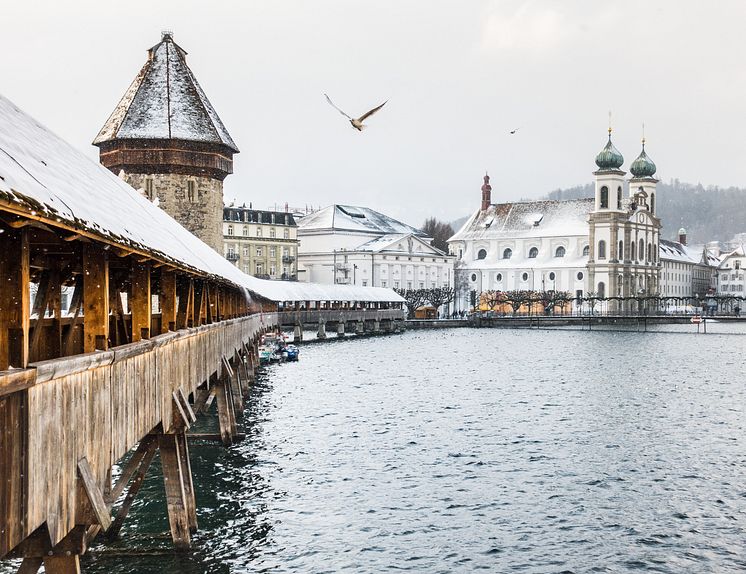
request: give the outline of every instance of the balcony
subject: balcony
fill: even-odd
[[[291,264],[295,262],[296,258],[295,256],[283,255],[282,258],[282,262],[284,263]]]
[[[230,252],[230,250],[226,256],[227,260],[235,264],[239,259],[239,254],[235,252]]]

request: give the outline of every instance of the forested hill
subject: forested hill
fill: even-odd
[[[667,183],[658,182],[656,197],[658,215],[662,220],[663,225],[662,236],[668,239],[677,239],[678,228],[683,227],[687,230],[689,243],[703,243],[715,240],[728,242],[735,234],[746,232],[746,189],[733,187],[721,188],[711,186],[706,188],[699,184],[695,185],[673,180]],[[548,194],[546,198],[559,200],[592,197],[594,193],[593,184],[564,189],[558,189]]]

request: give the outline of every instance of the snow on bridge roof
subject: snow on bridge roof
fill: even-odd
[[[89,233],[108,243],[146,253],[159,260],[170,263],[182,269],[207,274],[245,288],[259,296],[274,301],[350,301],[399,302],[404,300],[391,289],[334,285],[321,285],[263,280],[246,275],[149,201],[139,192],[73,147],[0,95],[0,209],[39,219],[51,225],[64,226]]]

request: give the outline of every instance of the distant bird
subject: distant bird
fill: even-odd
[[[387,101],[363,114],[358,118],[353,118],[346,113],[334,104],[327,94],[325,93],[325,97],[329,104],[333,107],[349,120],[353,128],[361,131],[368,126],[363,125],[363,121],[374,114],[382,108],[387,102]]]
[[[508,133],[511,135],[515,134],[520,128],[516,128],[512,130]]]

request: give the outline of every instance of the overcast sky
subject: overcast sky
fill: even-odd
[[[160,30],[173,29],[175,41],[188,52],[188,63],[241,151],[225,184],[225,197],[264,208],[287,202],[296,207],[342,203],[366,205],[417,226],[430,214],[448,220],[470,213],[479,206],[481,179],[486,169],[492,177],[493,202],[536,197],[554,189],[590,182],[594,157],[605,143],[609,109],[613,111],[614,141],[625,157],[625,171],[639,152],[642,122],[646,123],[647,150],[658,166],[658,177],[707,184],[746,186],[746,31],[746,4],[743,0],[527,1],[510,0],[236,1],[4,1],[3,12],[2,94],[94,159],[98,154],[90,143],[146,60],[146,49],[160,41]],[[324,91],[353,116],[389,99],[388,103],[359,134],[323,98]]]

